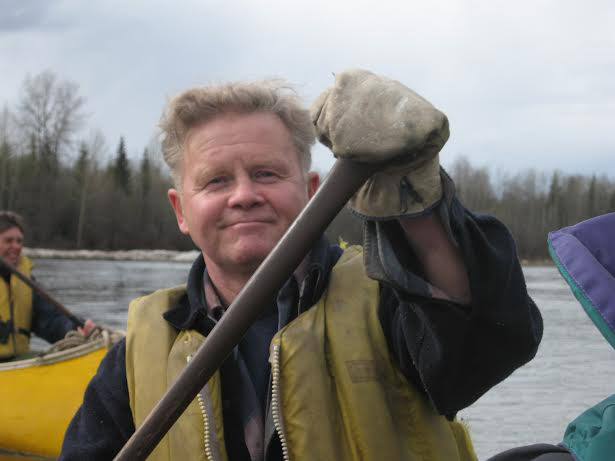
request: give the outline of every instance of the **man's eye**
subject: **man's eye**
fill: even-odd
[[[207,181],[205,185],[206,188],[211,187],[217,187],[225,184],[228,180],[228,178],[223,176],[218,176],[220,177],[215,177]]]
[[[273,179],[277,177],[276,173],[272,171],[268,170],[263,170],[255,173],[255,178],[260,179],[266,180],[269,179]]]

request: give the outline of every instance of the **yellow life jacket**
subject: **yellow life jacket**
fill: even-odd
[[[354,246],[346,250],[332,271],[328,288],[319,302],[276,334],[269,349],[272,368],[272,416],[280,439],[285,460],[334,460],[339,461],[374,460],[468,461],[476,459],[468,432],[460,422],[451,422],[437,413],[421,393],[417,392],[392,361],[378,316],[378,283],[365,276],[361,251]],[[194,331],[177,333],[162,317],[162,313],[175,304],[185,292],[185,287],[157,292],[131,303],[127,332],[126,373],[135,427],[139,426],[179,373],[204,338]],[[228,460],[224,443],[219,374],[217,372],[204,389],[161,442],[148,460]]]
[[[204,340],[204,337],[195,331],[183,331],[178,334],[161,315],[176,304],[187,290],[183,286],[166,290],[160,290],[148,296],[137,299],[130,304],[127,324],[126,347],[126,372],[130,404],[135,427],[139,427],[179,374]],[[191,460],[208,461],[212,460],[228,461],[223,436],[222,404],[219,372],[216,373],[179,418],[148,458],[149,461],[178,460]]]
[[[0,321],[5,322],[12,322],[12,328],[7,339],[6,343],[0,343],[0,359],[5,359],[27,353],[29,351],[30,331],[32,319],[32,291],[30,287],[13,275],[11,275],[8,284],[3,277],[0,277]],[[32,272],[32,263],[26,256],[21,256],[18,262],[17,269],[23,274],[30,277]]]

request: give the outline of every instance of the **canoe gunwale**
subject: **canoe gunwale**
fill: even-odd
[[[92,341],[61,351],[49,353],[44,353],[41,355],[26,359],[0,363],[0,372],[39,366],[48,365],[80,357],[89,353],[107,346],[108,341],[103,338],[99,338]]]
[[[0,458],[4,459],[7,458],[13,459],[17,461],[19,460],[36,461],[53,461],[58,458],[52,457],[44,456],[36,454],[10,450],[0,447]]]

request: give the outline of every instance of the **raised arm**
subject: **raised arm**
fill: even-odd
[[[433,297],[452,300],[460,304],[471,304],[471,294],[467,270],[459,249],[451,239],[444,227],[438,214],[431,213],[427,215],[414,218],[401,218],[399,221],[409,245],[420,262],[427,280],[432,286]]]
[[[464,209],[456,198],[453,182],[439,165],[439,152],[449,136],[448,118],[426,100],[398,82],[366,71],[357,70],[336,74],[336,83],[319,98],[311,111],[320,141],[332,149],[336,156],[374,164],[378,170],[349,202],[353,211],[365,219],[364,248],[366,269],[369,276],[381,282],[380,320],[393,357],[409,380],[427,393],[431,402],[444,415],[453,416],[534,356],[542,335],[542,321],[536,306],[528,295],[513,240],[505,226],[494,218],[475,215]]]

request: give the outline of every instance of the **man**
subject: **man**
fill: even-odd
[[[213,378],[206,385],[148,459],[308,460],[401,459],[475,459],[464,427],[454,420],[455,414],[534,356],[542,333],[542,320],[526,289],[512,239],[506,229],[495,218],[472,215],[456,200],[451,180],[439,167],[438,152],[448,137],[447,118],[425,100],[397,82],[363,71],[349,71],[336,76],[336,86],[320,96],[309,115],[285,89],[272,83],[239,83],[188,90],[171,101],[161,121],[164,155],[176,183],[168,194],[181,231],[190,236],[201,251],[184,287],[159,292],[131,303],[126,340],[108,353],[85,395],[84,402],[67,431],[61,459],[112,459],[157,402],[319,186],[318,175],[309,172],[314,123],[319,136],[337,155],[382,166],[349,203],[365,221],[365,251],[355,248],[344,251],[320,239]]]
[[[7,266],[0,264],[0,361],[8,360],[27,353],[29,349],[30,334],[32,333],[52,343],[64,338],[67,332],[78,328],[82,334],[87,335],[94,325],[91,320],[87,320],[83,328],[79,327],[72,321],[43,299],[28,286],[11,273]],[[31,277],[32,263],[28,258],[22,255],[24,236],[24,227],[21,217],[16,213],[9,211],[0,211],[0,257],[4,263],[15,268],[24,275]]]

